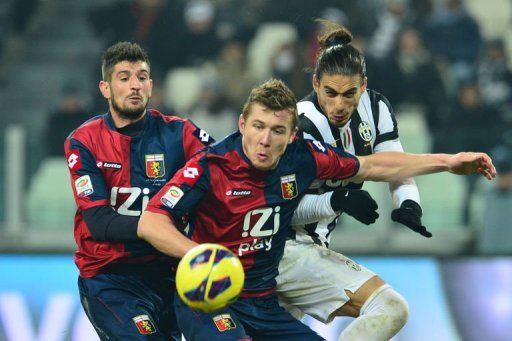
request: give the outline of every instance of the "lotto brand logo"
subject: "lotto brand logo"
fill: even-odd
[[[78,161],[78,157],[75,153],[71,154],[68,158],[68,165],[70,168],[74,168],[73,167]]]
[[[232,189],[234,190],[230,190],[226,191],[226,196],[249,196],[253,193],[252,192],[251,190],[235,189]]]
[[[187,167],[183,172],[183,176],[186,178],[192,178],[192,179],[199,175],[198,169],[194,167]]]
[[[67,159],[68,167],[72,170],[76,170],[81,168],[81,159],[80,159],[78,150],[74,149],[75,150],[71,150],[67,157]]]
[[[100,161],[98,162],[97,163],[97,167],[100,168],[105,168],[120,169],[122,168],[122,164],[118,163],[105,161],[105,162]]]

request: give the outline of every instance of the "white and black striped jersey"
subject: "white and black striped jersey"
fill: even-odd
[[[362,95],[358,106],[351,118],[343,127],[332,126],[321,110],[315,92],[313,92],[297,103],[297,107],[299,115],[299,123],[300,133],[304,138],[318,140],[332,145],[353,154],[360,156],[368,155],[382,151],[403,151],[399,138],[397,123],[390,104],[384,96],[373,90],[367,89]],[[318,244],[328,246],[330,235],[337,222],[337,218],[327,218],[313,223],[295,224],[292,236],[298,240],[309,242],[312,241]],[[390,183],[390,188],[395,206],[398,207],[404,200],[409,199],[419,203],[419,192],[412,178],[399,183]],[[339,187],[356,188],[361,188],[363,184],[336,180],[318,180],[311,186],[309,194],[321,194]]]

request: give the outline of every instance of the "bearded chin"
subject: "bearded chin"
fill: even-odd
[[[117,105],[116,101],[112,98],[112,99],[111,103],[114,110],[118,113],[120,117],[124,119],[135,120],[143,116],[147,106],[129,109],[130,108],[121,108],[121,107]]]

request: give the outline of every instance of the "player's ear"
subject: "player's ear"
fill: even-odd
[[[104,98],[109,99],[110,99],[111,95],[110,90],[110,86],[109,82],[103,80],[99,82],[99,88]]]
[[[362,84],[362,92],[366,91],[367,85],[368,85],[368,81],[367,77],[364,77]]]
[[[312,84],[313,82],[313,87],[315,92],[318,93],[319,85],[320,87],[319,81],[316,76],[317,75],[313,75]]]
[[[152,95],[153,85],[153,80],[151,79],[149,79],[149,93],[148,95],[150,99]]]
[[[292,131],[291,135],[289,139],[288,144],[291,144],[295,139],[298,131],[298,127],[294,127]]]
[[[240,132],[244,132],[243,131],[245,127],[245,120],[243,116],[243,114],[240,114],[238,122],[238,128]]]

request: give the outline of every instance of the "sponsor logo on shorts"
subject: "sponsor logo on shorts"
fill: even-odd
[[[351,260],[347,260],[346,263],[347,266],[352,269],[356,271],[361,271],[361,267],[358,264]]]
[[[177,204],[184,194],[184,193],[180,188],[175,186],[171,186],[169,189],[161,199],[162,204],[170,208],[172,208]]]
[[[147,334],[152,334],[156,332],[156,329],[154,325],[147,315],[140,315],[133,317],[133,319],[132,319],[137,327],[138,331],[142,334],[146,335]]]
[[[93,193],[94,192],[91,180],[89,175],[84,175],[75,180],[75,187],[77,194],[78,197],[86,197]]]
[[[231,329],[235,329],[236,325],[234,321],[231,317],[230,314],[221,314],[223,315],[218,315],[212,318],[217,328],[220,332],[223,332]]]

